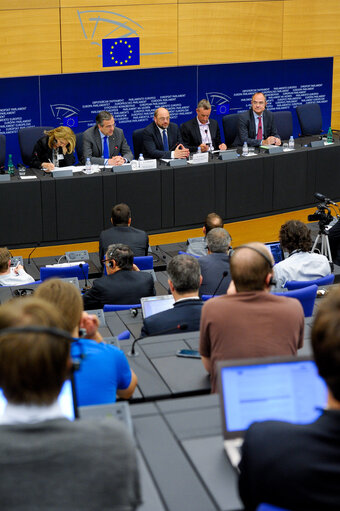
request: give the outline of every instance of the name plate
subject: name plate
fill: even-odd
[[[316,141],[311,141],[310,146],[311,147],[317,148],[318,147],[324,147],[324,141],[322,140],[314,140]]]
[[[171,159],[168,164],[172,167],[185,166],[187,165],[187,161],[184,159]]]
[[[227,161],[233,160],[238,158],[239,156],[236,150],[229,150],[231,151],[226,151],[220,152],[219,157],[220,160]]]
[[[265,150],[268,154],[277,154],[283,152],[283,147],[281,146],[276,146],[272,145],[274,146],[267,146]]]
[[[156,169],[157,167],[157,161],[156,159],[152,159],[150,160],[146,160],[138,161],[139,167],[139,169]]]
[[[209,160],[209,153],[207,152],[203,153],[197,153],[193,154],[192,161],[194,163],[207,163]]]
[[[53,177],[55,178],[72,177],[73,175],[73,173],[71,169],[65,169],[67,170],[62,170],[52,171]]]
[[[11,177],[9,174],[0,174],[0,182],[6,182],[10,181]]]
[[[121,173],[129,171],[132,171],[132,167],[131,164],[123,164],[125,165],[114,166],[111,168],[112,172],[117,173]]]

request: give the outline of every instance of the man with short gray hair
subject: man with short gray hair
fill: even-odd
[[[182,254],[176,256],[168,263],[167,270],[169,278],[168,281],[170,289],[175,301],[173,308],[153,315],[144,319],[141,335],[144,336],[153,335],[167,331],[167,333],[177,333],[181,328],[186,331],[198,331],[200,327],[200,319],[203,303],[200,299],[198,293],[199,287],[202,281],[199,264],[197,259],[189,255]]]
[[[115,127],[115,123],[112,113],[105,111],[100,111],[96,117],[96,125],[91,127],[84,132],[83,137],[83,164],[89,157],[92,164],[116,166],[121,165],[133,159],[133,155],[125,137],[122,129]]]
[[[200,296],[205,295],[220,295],[226,293],[231,280],[229,262],[229,250],[231,242],[231,235],[223,228],[217,227],[208,232],[206,239],[208,250],[208,255],[199,258],[199,263],[201,268],[201,272],[203,280],[200,289]]]

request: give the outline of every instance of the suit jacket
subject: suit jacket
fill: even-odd
[[[186,122],[181,125],[181,132],[183,143],[185,147],[189,148],[190,152],[196,152],[198,146],[202,143],[202,139],[197,117]],[[209,119],[209,129],[214,149],[218,149],[220,144],[222,143],[221,140],[220,130],[217,121],[213,119]]]
[[[52,161],[52,149],[48,146],[48,142],[49,136],[45,135],[37,141],[34,147],[32,157],[30,164],[30,167],[40,169],[42,164],[42,163]],[[70,154],[66,153],[63,159],[59,160],[59,167],[72,166],[75,162],[75,158],[74,153]],[[62,149],[61,146],[58,150],[59,154],[62,154]]]
[[[134,253],[134,256],[144,256],[148,254],[148,248],[149,242],[147,234],[143,231],[130,226],[114,226],[101,232],[99,240],[99,256],[101,261],[104,259],[107,249],[110,244],[122,243],[128,245]]]
[[[155,295],[154,282],[152,277],[149,273],[140,271],[120,270],[113,274],[104,276],[95,280],[91,289],[85,292],[83,296],[84,306],[84,310],[102,309],[105,304],[139,304],[141,297],[151,296]]]
[[[102,158],[102,145],[101,136],[97,125],[96,125],[86,130],[83,134],[83,165],[88,157],[91,159],[91,163],[102,165],[104,164],[104,158]],[[109,152],[110,158],[120,155],[130,161],[133,159],[133,155],[125,137],[122,129],[115,127],[114,130],[113,135],[108,137],[109,145]]]
[[[255,510],[259,503],[264,502],[291,510],[306,511],[335,511],[340,509],[340,411],[334,410],[326,410],[314,423],[303,425],[298,425],[277,421],[268,421],[251,425],[245,437],[242,459],[239,466],[240,470],[239,489],[240,495],[247,510]]]
[[[260,146],[261,141],[256,139],[256,128],[254,116],[252,108],[251,109],[239,115],[238,126],[238,134],[235,140],[234,145],[242,145],[246,141],[249,146]],[[273,136],[280,138],[276,126],[273,113],[268,110],[264,110],[262,115],[263,135],[263,139]]]
[[[174,330],[166,333],[178,333],[181,331],[176,328],[178,324],[187,324],[188,328],[184,331],[198,331],[200,328],[200,323],[201,311],[203,304],[202,300],[192,299],[188,298],[188,299],[174,303],[174,305],[171,309],[155,314],[144,319],[141,336],[155,335],[159,332],[173,328]]]
[[[231,279],[229,260],[229,256],[225,253],[213,253],[199,258],[199,262],[203,279],[203,280],[199,290],[200,297],[204,294],[212,294],[216,291],[216,295],[225,294],[229,286]],[[228,271],[228,275],[221,281],[224,271]]]
[[[180,131],[178,126],[174,123],[170,122],[170,123],[167,129],[169,151],[164,151],[162,138],[158,127],[154,121],[144,129],[143,136],[143,151],[144,157],[154,159],[158,159],[162,158],[169,159],[171,158],[171,151],[175,150],[178,144],[183,143]]]

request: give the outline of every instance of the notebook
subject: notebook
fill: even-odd
[[[172,295],[165,295],[146,297],[141,298],[141,303],[143,318],[146,318],[152,315],[169,309],[173,307],[174,299]]]
[[[65,417],[72,421],[79,417],[78,412],[76,399],[74,379],[72,374],[71,378],[65,381],[62,388],[58,398],[59,403],[61,407],[62,413]],[[7,401],[1,389],[0,390],[0,418],[3,414]]]
[[[274,259],[275,264],[276,264],[284,259],[284,253],[281,247],[280,242],[268,242],[264,244],[271,250],[272,255]]]
[[[319,376],[315,362],[309,357],[291,357],[277,357],[234,360],[218,362],[218,380],[224,441],[224,447],[233,466],[237,469],[241,456],[240,448],[242,445],[245,432],[252,422],[268,420],[281,420],[297,424],[306,424],[315,421],[321,413],[327,402],[327,388],[325,383]]]

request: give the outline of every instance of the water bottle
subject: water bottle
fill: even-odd
[[[290,138],[288,142],[288,145],[289,149],[294,149],[295,145],[295,142],[293,136],[290,136]]]
[[[242,154],[243,155],[245,156],[248,155],[248,145],[246,141],[245,141],[243,145]]]
[[[8,174],[12,174],[13,176],[14,172],[14,166],[12,158],[12,154],[9,154],[8,161],[8,167],[7,165],[8,170]]]
[[[201,148],[202,147],[198,146],[197,151],[198,155],[199,154],[201,153]]]
[[[87,158],[86,161],[85,168],[85,172],[86,174],[90,174],[91,172],[91,163],[90,158]]]
[[[141,168],[142,166],[142,164],[140,162],[144,161],[144,158],[142,153],[139,154],[138,163],[138,167]]]
[[[333,135],[331,127],[330,126],[327,134],[327,143],[332,143],[333,141]]]

